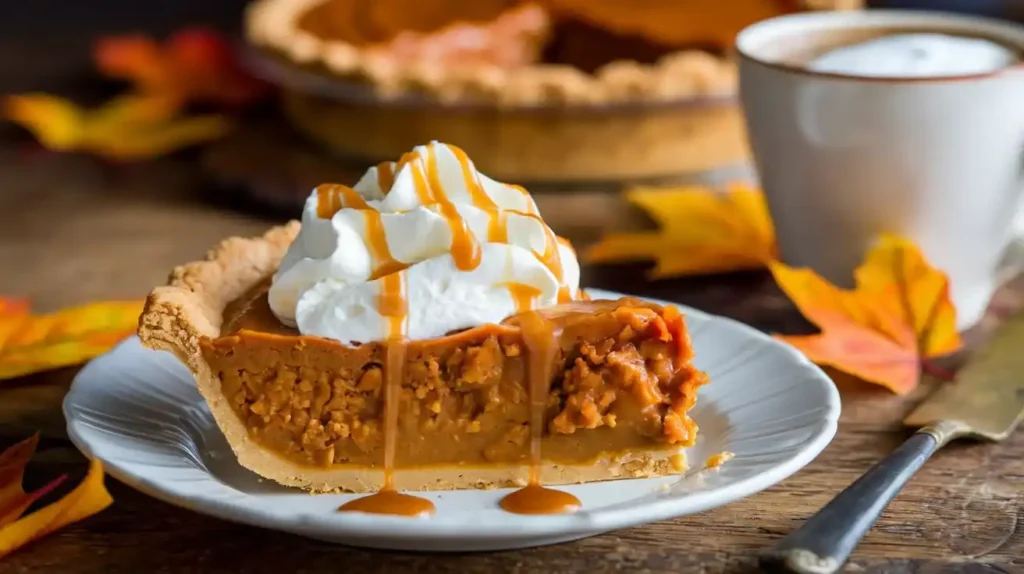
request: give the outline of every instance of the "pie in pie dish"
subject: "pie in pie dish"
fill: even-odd
[[[692,351],[682,314],[675,308],[634,300],[590,301],[579,287],[579,267],[570,244],[550,231],[526,190],[482,176],[460,148],[434,142],[369,170],[355,186],[319,185],[307,200],[301,221],[272,229],[260,238],[224,240],[205,260],[181,266],[148,297],[138,331],[146,347],[172,351],[194,374],[200,391],[242,465],[273,481],[314,491],[436,490],[569,483],[670,474],[685,469],[682,449],[695,443],[697,427],[688,415],[707,376],[691,365]]]
[[[298,70],[321,79],[316,88],[294,80],[302,74],[265,74],[286,86],[283,97],[284,113],[305,134],[344,155],[373,162],[395,157],[423,140],[438,139],[462,146],[485,172],[507,180],[535,182],[650,180],[729,168],[749,162],[744,123],[736,98],[737,74],[730,52],[735,33],[758,20],[798,10],[858,8],[862,0],[479,0],[471,2],[448,0],[256,0],[247,11],[245,27],[248,41],[280,70]]]
[[[258,0],[248,8],[246,26],[249,39],[302,65],[317,65],[334,75],[362,80],[387,96],[416,91],[444,101],[486,101],[508,106],[547,104],[586,104],[633,101],[672,100],[710,94],[731,94],[737,85],[734,67],[726,53],[739,30],[757,21],[791,12],[814,9],[842,9],[860,6],[860,0],[552,0],[482,0],[474,2],[451,0],[374,0]]]

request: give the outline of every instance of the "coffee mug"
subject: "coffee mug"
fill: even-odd
[[[1024,66],[1016,65],[993,72],[941,78],[876,78],[810,71],[806,63],[815,54],[889,32],[937,32],[987,39],[1024,53],[1024,28],[1012,23],[959,15],[912,11],[867,10],[858,12],[818,12],[777,17],[749,26],[738,35],[736,45],[740,60],[740,90],[752,151],[777,232],[781,259],[788,264],[811,268],[837,285],[851,287],[853,271],[881,233],[893,233],[914,241],[933,265],[948,274],[959,329],[969,328],[981,318],[993,293],[1005,276],[1008,249],[1024,231],[1024,218],[1017,217],[1024,177]]]

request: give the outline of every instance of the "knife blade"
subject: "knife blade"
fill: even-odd
[[[1020,311],[1004,322],[985,345],[975,353],[961,369],[953,382],[942,385],[903,420],[905,426],[921,427],[899,447],[860,477],[802,525],[761,556],[760,563],[765,570],[809,574],[829,574],[839,571],[857,544],[908,480],[936,451],[955,438],[970,437],[998,441],[1006,439],[1024,417],[1024,311]]]
[[[997,328],[991,339],[959,370],[953,382],[942,385],[904,419],[903,424],[912,427],[926,427],[941,422],[958,436],[967,436],[996,441],[1004,440],[1024,418],[1024,312],[1017,312]]]

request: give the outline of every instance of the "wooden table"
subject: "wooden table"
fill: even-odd
[[[567,572],[571,571],[716,572],[751,570],[756,552],[784,535],[906,437],[898,420],[934,383],[928,382],[909,400],[838,376],[844,404],[839,433],[822,455],[807,468],[765,492],[713,511],[561,545],[521,551],[459,556],[388,553],[347,548],[214,519],[159,502],[107,478],[116,503],[104,512],[28,546],[0,562],[1,572],[266,572],[346,570],[352,572]],[[0,293],[32,296],[39,311],[101,298],[140,297],[165,278],[170,266],[202,255],[209,246],[228,234],[256,234],[274,221],[210,205],[208,188],[195,162],[187,158],[111,170],[80,156],[24,155],[6,139],[0,139]],[[849,571],[924,572],[1024,572],[1024,431],[1002,445],[955,445],[939,453],[908,485],[855,553]],[[764,274],[750,273],[717,278],[646,283],[637,267],[624,267],[612,273],[587,270],[585,284],[663,297],[743,320],[762,329],[797,332],[808,327]],[[27,477],[33,484],[67,471],[77,480],[84,470],[83,459],[65,439],[59,405],[75,368],[0,383],[0,442],[3,446],[42,428],[45,439]],[[1002,306],[1019,306],[1016,288],[1001,293]]]

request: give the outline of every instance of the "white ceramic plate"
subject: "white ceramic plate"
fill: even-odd
[[[614,481],[565,487],[583,502],[583,510],[575,514],[533,517],[504,513],[496,504],[508,490],[422,493],[436,504],[437,514],[428,518],[409,518],[334,512],[337,507],[354,495],[311,495],[266,481],[239,466],[196,389],[189,371],[168,353],[147,350],[133,337],[83,368],[63,403],[70,437],[87,456],[100,458],[112,476],[160,500],[221,518],[351,545],[405,550],[468,551],[518,548],[568,541],[618,529],[703,511],[746,497],[779,482],[810,462],[829,443],[835,432],[840,409],[839,395],[829,378],[794,349],[738,322],[683,308],[696,352],[696,364],[711,376],[691,414],[700,426],[699,442],[686,454],[693,470],[682,476]],[[705,458],[720,451],[732,451],[736,456],[717,470],[703,470]],[[617,298],[620,294],[591,290],[594,298]]]

